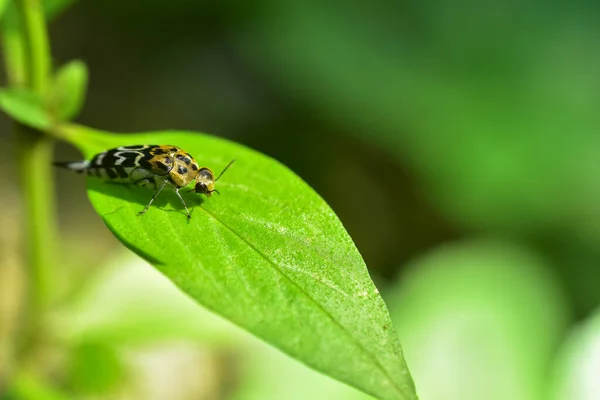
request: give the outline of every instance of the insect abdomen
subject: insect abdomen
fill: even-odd
[[[114,180],[129,180],[131,172],[134,168],[130,167],[114,166],[105,166],[99,167],[93,166],[91,162],[87,160],[82,161],[64,162],[55,162],[53,165],[71,170],[77,173],[85,173],[90,176]]]
[[[131,172],[136,168],[132,167],[113,166],[109,167],[95,167],[93,166],[86,169],[87,175],[106,179],[117,180],[129,180]]]
[[[90,161],[86,160],[81,160],[83,161],[61,162],[54,162],[53,164],[56,166],[64,168],[69,169],[75,172],[80,173],[87,171],[90,165]]]

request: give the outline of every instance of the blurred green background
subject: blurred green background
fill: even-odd
[[[581,0],[563,4],[538,1],[490,3],[394,1],[327,3],[307,0],[236,2],[176,0],[80,0],[54,19],[50,31],[56,66],[77,57],[89,64],[90,78],[86,107],[78,122],[100,129],[122,132],[168,129],[196,130],[222,136],[257,149],[283,162],[309,183],[333,207],[354,240],[391,311],[421,399],[598,399],[600,362],[600,84],[600,3]],[[60,249],[54,277],[56,310],[44,324],[49,340],[31,357],[32,370],[5,388],[5,399],[359,399],[368,397],[311,371],[198,308],[149,267],[127,255],[89,206],[82,178],[57,172]],[[9,344],[22,290],[20,204],[9,120],[2,117],[0,135],[5,151],[0,159],[0,221],[0,386],[14,356]],[[78,159],[76,151],[63,143],[57,147],[57,159]]]

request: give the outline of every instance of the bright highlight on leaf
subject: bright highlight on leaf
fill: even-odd
[[[152,191],[139,187],[106,183],[93,177],[88,178],[88,192],[93,205],[111,231],[129,248],[148,261],[199,303],[216,312],[310,366],[381,399],[416,399],[414,385],[404,361],[400,345],[385,305],[369,276],[363,260],[339,220],[323,199],[289,169],[272,159],[238,144],[202,134],[174,131],[118,135],[72,126],[62,132],[88,157],[112,147],[136,144],[173,144],[186,150],[203,166],[218,170],[235,158],[236,162],[219,181],[220,196],[205,197],[194,192],[183,195],[194,218],[188,220],[179,200],[172,191],[160,195],[151,211],[141,217],[137,215],[152,195]]]

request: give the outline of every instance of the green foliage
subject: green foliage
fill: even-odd
[[[148,343],[186,341],[185,351],[205,353],[218,365],[235,353],[235,366],[214,381],[235,379],[236,386],[221,393],[223,398],[360,399],[368,396],[292,361],[285,354],[381,399],[413,399],[417,397],[392,322],[397,328],[423,398],[448,399],[580,400],[596,394],[599,332],[597,276],[600,211],[597,70],[597,8],[580,1],[552,8],[541,4],[459,7],[447,0],[430,3],[384,2],[375,7],[355,1],[341,7],[319,2],[258,2],[251,7],[219,5],[216,13],[201,3],[167,8],[164,0],[149,1],[142,19],[138,7],[118,0],[96,2],[89,10],[118,14],[124,28],[111,30],[118,39],[135,23],[155,35],[143,39],[154,46],[120,46],[114,57],[153,62],[147,77],[170,76],[168,84],[147,85],[151,79],[140,79],[136,90],[148,90],[147,102],[131,99],[146,124],[147,109],[160,110],[160,121],[190,121],[169,112],[203,104],[196,96],[223,80],[202,118],[225,108],[234,133],[271,100],[260,99],[262,85],[248,85],[258,75],[279,104],[286,127],[291,115],[296,133],[314,127],[336,138],[341,131],[382,150],[409,172],[407,181],[394,169],[350,160],[344,149],[319,140],[323,157],[296,156],[308,170],[318,171],[320,183],[348,187],[344,176],[363,183],[370,200],[359,206],[363,218],[377,225],[377,203],[411,216],[402,239],[383,228],[373,240],[403,249],[400,253],[379,252],[389,274],[402,271],[404,260],[424,251],[398,284],[384,290],[392,318],[369,276],[360,254],[333,211],[309,186],[279,162],[234,143],[194,132],[171,131],[118,135],[68,124],[83,110],[88,81],[87,65],[76,59],[53,71],[46,23],[74,4],[75,0],[0,0],[3,57],[7,87],[0,89],[0,108],[15,121],[17,168],[22,200],[27,264],[23,313],[8,331],[20,333],[0,359],[0,371],[11,378],[1,399],[113,398],[134,389],[129,356]],[[56,138],[75,144],[88,157],[114,146],[137,144],[172,144],[183,148],[217,174],[232,158],[238,160],[216,185],[221,194],[209,197],[181,191],[194,217],[188,221],[178,196],[165,190],[145,215],[138,216],[153,194],[151,189],[87,178],[89,198],[102,219],[119,240],[140,257],[137,269],[129,269],[125,257],[98,268],[105,279],[96,294],[88,284],[64,289],[53,250],[55,231],[52,147]],[[205,28],[211,41],[223,34],[249,57],[237,60],[233,81],[219,62],[201,62],[201,69],[177,54],[193,36],[182,16]],[[426,215],[386,194],[385,186],[421,193],[436,221],[428,226]],[[580,324],[559,346],[569,319],[568,303],[553,276],[554,269],[561,274],[561,283],[572,289],[570,302],[585,304]],[[440,237],[430,234],[447,223],[453,237],[500,233],[511,242],[469,240],[435,249]],[[253,120],[248,135],[260,133],[263,147],[282,135],[271,113],[260,124]],[[218,15],[224,31],[201,23],[187,11]],[[372,231],[348,218],[348,229],[370,235]],[[409,250],[412,234],[428,236],[428,241]],[[111,109],[94,120],[119,123]],[[169,108],[155,105],[169,90]],[[209,311],[229,319],[248,332],[234,328]],[[154,29],[176,20],[178,29]],[[150,22],[153,11],[161,16],[158,24]],[[341,198],[342,208],[356,199]],[[259,74],[238,74],[245,67]],[[584,313],[596,308],[592,319]]]
[[[113,346],[100,342],[87,341],[79,344],[73,351],[70,370],[68,375],[72,389],[77,393],[106,393],[115,387],[123,379],[123,369],[120,359]]]
[[[59,68],[55,75],[51,91],[49,95],[49,108],[53,110],[57,119],[69,121],[78,115],[84,104],[88,78],[88,72],[86,64],[79,60],[73,60]]]
[[[467,8],[442,0],[433,2],[387,2],[378,9],[358,3],[346,6],[343,13],[328,4],[291,1],[280,7],[270,8],[270,17],[251,20],[256,24],[251,34],[240,35],[240,50],[249,53],[248,59],[259,66],[275,85],[297,91],[297,98],[307,98],[332,119],[352,127],[348,131],[383,148],[416,171],[432,202],[452,220],[471,229],[530,231],[567,226],[584,234],[595,234],[600,220],[594,206],[600,202],[600,192],[595,188],[600,176],[595,149],[600,148],[597,78],[600,58],[595,51],[599,25],[590,22],[598,17],[598,8],[581,2],[552,7],[540,2],[523,8],[511,3],[501,3],[495,11],[476,5]],[[572,214],[563,212],[566,208],[577,210]],[[563,15],[572,15],[577,24]],[[580,21],[574,16],[586,14]]]
[[[8,389],[6,393],[6,397],[0,397],[3,400],[65,400],[69,399],[69,396],[48,385],[37,377],[30,375],[21,374],[21,375],[14,377],[12,384]]]
[[[411,265],[408,273],[388,300],[407,357],[411,362],[411,371],[419,385],[419,393],[423,398],[453,400],[501,400],[509,398],[515,400],[543,400],[548,398],[548,366],[552,362],[556,346],[563,334],[569,319],[566,301],[555,278],[548,271],[547,263],[527,248],[509,243],[489,240],[472,240],[445,246],[428,254]]]
[[[228,400],[267,399],[306,400],[374,400],[372,397],[313,370],[293,359],[221,317],[205,309],[176,287],[154,268],[149,268],[146,262],[129,252],[121,251],[115,256],[111,256],[108,263],[103,263],[100,272],[79,299],[70,302],[56,325],[64,341],[79,343],[83,342],[108,343],[119,350],[119,355],[129,355],[157,347],[189,345],[193,349],[219,357],[237,354],[233,371],[237,383],[226,390],[230,395],[220,397]],[[136,367],[131,368],[131,358],[122,363],[128,378],[139,373]],[[116,390],[127,385],[129,381],[125,380]],[[231,376],[232,370],[225,371],[225,376]],[[118,397],[114,394],[106,396],[110,399]]]
[[[208,199],[195,194],[183,194],[192,209],[192,219],[188,220],[177,197],[172,192],[161,193],[146,215],[138,216],[152,195],[152,191],[142,188],[108,183],[88,177],[89,196],[93,205],[111,231],[128,247],[152,264],[195,300],[314,368],[383,399],[416,399],[412,381],[404,362],[399,342],[384,303],[369,276],[363,260],[335,214],[309,186],[288,169],[274,160],[235,143],[205,135],[173,131],[135,134],[124,136],[72,127],[66,130],[69,137],[87,156],[112,147],[136,144],[174,144],[191,153],[201,165],[210,167],[217,171],[235,157],[236,162],[216,185],[222,194]]]
[[[71,141],[88,157],[112,147],[130,144],[174,144],[193,154],[201,164],[211,167],[217,172],[235,157],[238,161],[218,184],[222,195],[209,199],[195,194],[184,194],[195,218],[187,220],[178,197],[167,191],[160,195],[147,215],[137,216],[153,193],[145,189],[129,185],[114,185],[89,178],[88,187],[92,203],[108,227],[123,244],[148,261],[195,300],[310,366],[382,399],[416,399],[414,386],[404,361],[400,345],[385,305],[369,276],[361,256],[333,211],[308,185],[281,164],[256,152],[227,141],[188,132],[157,132],[123,136],[62,124],[77,115],[83,105],[87,82],[87,68],[81,61],[70,62],[57,71],[53,81],[48,82],[50,57],[41,9],[35,5],[30,8],[19,3],[18,11],[36,31],[32,37],[22,34],[23,26],[13,19],[16,36],[8,64],[13,70],[14,87],[0,91],[0,107],[15,120],[39,131],[33,138],[42,141],[42,132]],[[120,378],[118,357],[109,349],[91,345],[78,348],[72,360],[71,386],[79,392],[101,392],[111,389]],[[38,197],[33,189],[28,197],[42,218],[46,211],[35,202]],[[35,232],[50,231],[51,224]],[[58,10],[64,2],[54,3]],[[37,280],[40,271],[31,274]]]
[[[52,120],[49,113],[45,108],[43,99],[34,92],[24,88],[14,87],[16,88],[0,89],[0,108],[13,119],[31,127],[43,130],[48,130],[52,125]]]

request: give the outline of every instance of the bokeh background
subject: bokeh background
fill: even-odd
[[[77,122],[117,133],[169,129],[195,130],[229,138],[276,158],[306,180],[333,208],[353,238],[390,309],[421,399],[556,399],[600,399],[600,5],[593,1],[551,2],[352,1],[328,3],[306,0],[235,2],[176,0],[79,0],[60,13],[51,24],[51,38],[56,66],[77,57],[89,64],[90,78],[87,103]],[[84,181],[57,171],[60,250],[54,278],[56,309],[46,323],[48,343],[34,355],[35,375],[20,380],[14,399],[366,399],[364,395],[311,371],[195,305],[155,271],[126,252],[104,226],[87,201]],[[0,260],[0,360],[7,360],[11,322],[18,318],[22,241],[20,200],[9,121],[3,116],[0,133],[4,151],[1,159]],[[62,160],[79,158],[75,149],[60,143],[56,157]]]

